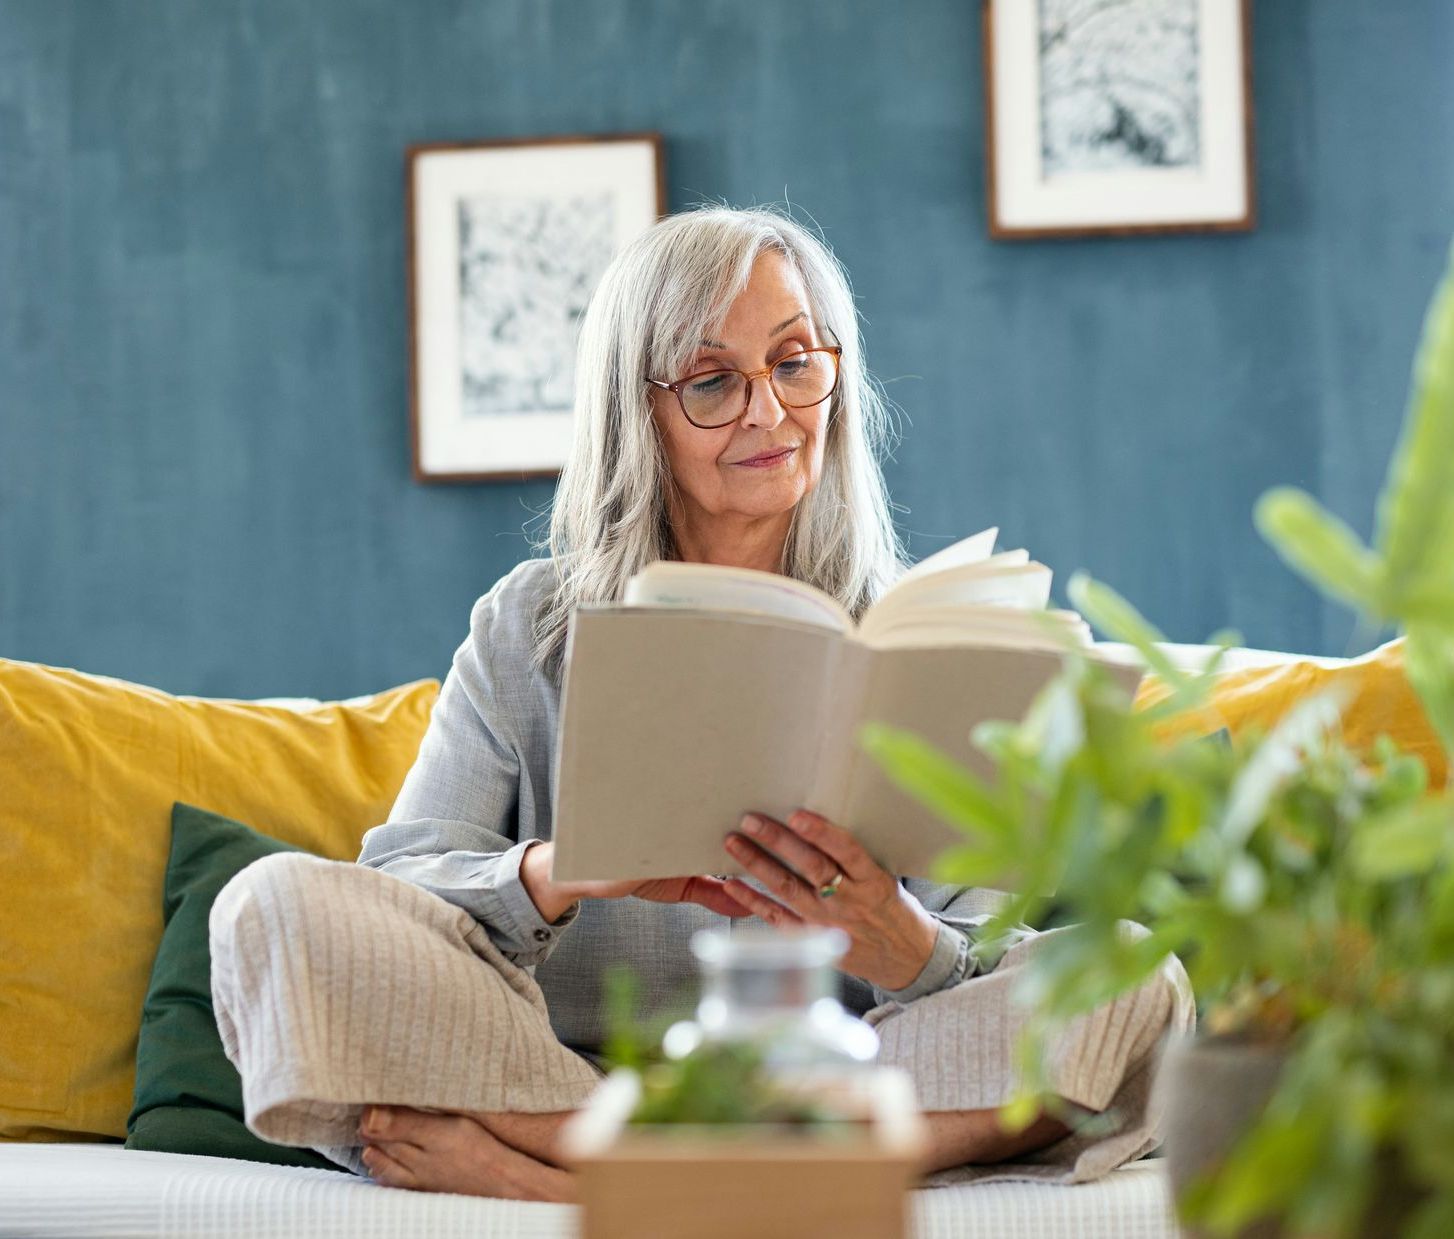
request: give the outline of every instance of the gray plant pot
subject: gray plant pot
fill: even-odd
[[[1188,1186],[1220,1165],[1238,1139],[1260,1115],[1277,1082],[1285,1058],[1282,1049],[1264,1044],[1231,1039],[1177,1038],[1167,1044],[1161,1066],[1160,1087],[1166,1091],[1166,1157],[1172,1188],[1179,1201]],[[1275,1239],[1283,1233],[1279,1225],[1262,1221],[1238,1232],[1242,1239]]]
[[[1165,1151],[1172,1188],[1179,1201],[1188,1186],[1220,1165],[1239,1138],[1260,1116],[1277,1083],[1286,1056],[1280,1047],[1232,1038],[1181,1038],[1168,1042],[1162,1060],[1159,1087],[1165,1090],[1166,1118]],[[1355,1233],[1362,1239],[1380,1239],[1399,1234],[1426,1194],[1410,1183],[1396,1157],[1391,1152],[1380,1160],[1374,1195],[1362,1224]],[[1263,1221],[1238,1231],[1239,1239],[1278,1239],[1286,1233],[1279,1224]],[[1186,1227],[1185,1234],[1195,1239],[1203,1233]]]

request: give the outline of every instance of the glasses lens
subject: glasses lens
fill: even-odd
[[[788,356],[779,361],[772,370],[773,385],[782,403],[790,407],[805,407],[819,403],[831,393],[836,381],[836,368],[832,354],[822,351],[812,351]]]
[[[734,371],[719,371],[699,375],[680,388],[681,403],[689,419],[700,426],[709,427],[727,423],[741,414],[744,404],[744,381],[742,375]]]

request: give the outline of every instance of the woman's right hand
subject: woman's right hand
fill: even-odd
[[[630,896],[661,903],[695,903],[717,913],[731,917],[746,917],[752,913],[728,893],[722,880],[714,877],[700,876],[606,882],[554,882],[550,877],[554,843],[547,840],[526,849],[521,864],[521,881],[544,920],[553,924],[575,903],[584,898],[621,898]]]

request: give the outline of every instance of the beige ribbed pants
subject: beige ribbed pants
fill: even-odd
[[[357,865],[284,852],[262,859],[239,873],[220,893],[211,912],[212,997],[225,1052],[241,1073],[246,1122],[259,1136],[276,1143],[310,1147],[364,1175],[355,1133],[365,1103],[448,1110],[541,1112],[579,1107],[601,1079],[596,1067],[555,1040],[541,990],[529,973],[504,957],[468,913],[412,884]],[[933,1176],[933,1184],[989,1178],[1035,1178],[1069,1182],[1091,1179],[1154,1148],[1159,1125],[1150,1090],[1155,1048],[1164,1031],[1189,1029],[1193,1018],[1190,990],[1179,964],[1171,958],[1157,980],[1076,1022],[1053,1047],[1052,1085],[1066,1099],[1111,1115],[1110,1134],[1069,1137],[1015,1166],[967,1167]],[[868,1013],[881,1038],[880,1060],[908,1071],[925,1110],[978,1109],[1002,1104],[1014,1089],[1014,1044],[1023,1021],[1009,995],[1016,973],[1045,935],[1012,946],[993,972],[902,1007],[891,1003]]]

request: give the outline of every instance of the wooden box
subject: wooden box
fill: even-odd
[[[581,1239],[812,1239],[900,1239],[907,1234],[907,1193],[917,1179],[927,1140],[908,1077],[896,1069],[878,1068],[841,1081],[832,1090],[833,1099],[863,1118],[826,1133],[767,1125],[716,1126],[627,1124],[640,1092],[640,1079],[631,1071],[615,1071],[563,1132],[564,1149],[576,1173],[583,1209]]]

